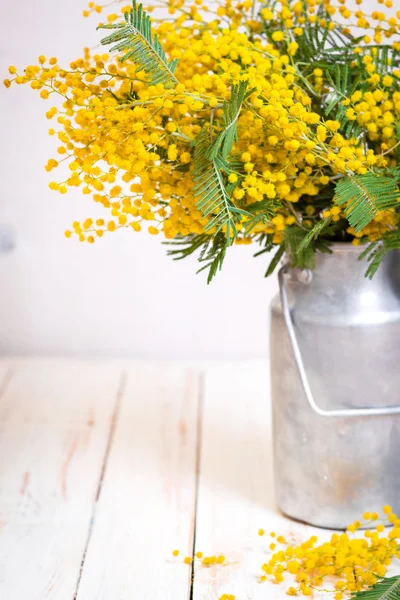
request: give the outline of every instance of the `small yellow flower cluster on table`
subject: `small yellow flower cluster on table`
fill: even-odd
[[[288,577],[296,582],[287,589],[287,594],[291,596],[311,596],[314,589],[331,592],[335,600],[342,600],[355,592],[367,589],[386,575],[387,569],[394,558],[400,558],[399,542],[400,538],[400,518],[392,510],[391,506],[384,506],[384,519],[393,527],[385,531],[384,523],[380,522],[378,513],[364,513],[362,522],[356,521],[348,527],[346,533],[334,533],[329,542],[318,544],[318,538],[313,536],[305,542],[298,545],[293,545],[280,536],[276,537],[274,532],[270,534],[272,540],[269,550],[274,551],[268,561],[263,564],[262,569],[261,581],[271,581],[279,585]],[[368,527],[360,538],[352,535],[362,527]],[[281,549],[277,549],[277,545],[281,545]]]
[[[216,565],[220,565],[225,566],[228,564],[224,555],[213,556],[206,556],[200,551],[195,553],[194,558],[188,556],[184,556],[183,561],[186,564],[196,564],[200,566],[206,567],[210,567]],[[173,556],[176,557],[180,556],[180,551],[175,549],[172,553]]]
[[[226,560],[225,555],[211,556],[204,556],[203,552],[199,551],[195,553],[194,558],[188,556],[184,556],[183,561],[184,564],[191,565],[193,564],[202,567],[222,566],[226,566],[229,564]],[[237,598],[233,595],[229,594],[224,594],[220,596],[219,600],[234,600]],[[180,556],[180,550],[173,550],[171,554],[175,557]]]
[[[313,536],[303,543],[297,544],[288,542],[284,537],[273,532],[269,534],[271,541],[269,545],[270,557],[262,566],[263,573],[260,577],[260,582],[268,581],[277,584],[283,584],[286,577],[293,582],[286,590],[288,596],[313,596],[313,590],[332,593],[334,600],[343,600],[356,593],[370,588],[385,577],[389,566],[395,558],[400,559],[400,519],[393,511],[390,505],[383,507],[383,523],[377,512],[364,512],[362,522],[358,520],[348,526],[346,532],[332,534],[330,541],[318,544],[318,536]],[[186,556],[183,560],[184,564],[192,565],[194,563],[201,567],[207,567],[215,565],[225,566],[229,564],[223,555],[206,557],[201,552],[197,552],[194,558]],[[362,528],[366,528],[362,537],[353,535]],[[230,600],[235,597],[224,594],[219,600]],[[262,537],[267,533],[261,528],[257,534]],[[180,556],[179,549],[172,552],[174,557]],[[385,527],[384,522],[391,527]]]

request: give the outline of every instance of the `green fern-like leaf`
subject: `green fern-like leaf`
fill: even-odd
[[[383,260],[388,253],[393,250],[400,250],[400,233],[399,229],[394,231],[386,232],[381,240],[373,242],[367,246],[363,253],[360,255],[359,260],[367,259],[369,263],[368,269],[365,274],[366,278],[372,279],[379,268]]]
[[[173,260],[180,260],[189,256],[200,250],[198,261],[202,264],[197,273],[208,270],[207,283],[211,282],[218,270],[221,270],[225,257],[227,248],[227,244],[225,236],[221,231],[214,237],[210,235],[202,234],[198,235],[194,234],[182,237],[178,237],[172,240],[164,242],[165,245],[172,246],[172,250],[168,250],[168,255],[172,256]]]
[[[207,233],[216,228],[216,234],[224,228],[226,228],[226,236],[227,244],[230,245],[237,236],[237,230],[236,223],[240,218],[240,214],[249,214],[234,205],[230,198],[225,185],[223,173],[229,170],[229,166],[220,156],[216,156],[214,159],[210,160],[208,155],[210,144],[209,132],[205,128],[196,141],[196,145],[194,155],[194,168],[192,177],[195,183],[194,194],[197,199],[196,205],[204,217],[210,217],[210,219],[205,227],[205,232]]]
[[[316,249],[313,244],[307,246],[300,251],[299,248],[307,234],[303,229],[296,225],[288,227],[284,230],[284,240],[285,250],[290,258],[291,266],[301,269],[314,269],[315,265],[315,257]]]
[[[210,239],[209,243],[205,246],[200,254],[199,261],[200,263],[204,263],[202,267],[196,272],[199,273],[205,270],[208,270],[207,283],[210,284],[212,280],[219,270],[221,270],[226,255],[227,243],[224,233],[220,232],[212,239]]]
[[[282,258],[285,252],[285,245],[283,242],[278,248],[278,249],[270,262],[264,277],[270,277],[268,276],[272,275]]]
[[[204,246],[209,244],[210,240],[210,236],[203,234],[198,235],[194,234],[184,237],[177,237],[162,243],[168,246],[172,246],[172,248],[167,251],[168,256],[171,256],[175,260],[181,260],[191,255]]]
[[[348,137],[356,137],[357,131],[360,127],[356,121],[350,121],[346,116],[347,108],[342,102],[343,98],[350,97],[355,90],[360,88],[360,82],[357,77],[354,77],[349,65],[350,60],[347,53],[347,57],[337,58],[336,62],[328,67],[325,72],[331,88],[331,91],[326,100],[327,104],[325,110],[326,115],[329,115],[334,109],[335,113],[335,118],[341,123],[341,131]],[[347,47],[345,52],[348,53]]]
[[[246,206],[246,210],[249,215],[249,220],[246,222],[244,227],[246,234],[251,233],[259,223],[267,224],[275,215],[277,210],[283,206],[280,201],[276,199],[266,199]]]
[[[366,173],[368,174],[350,176],[339,180],[336,186],[334,199],[339,206],[345,206],[344,211],[349,222],[354,228],[356,232],[360,232],[364,228],[376,217],[378,211],[397,206],[400,198],[400,191],[395,181],[391,178],[380,176],[373,173]]]
[[[367,590],[355,593],[351,596],[351,600],[400,600],[400,576],[397,576],[383,579]]]
[[[212,123],[209,127],[204,128],[195,141],[193,180],[195,181],[194,194],[198,198],[197,207],[202,213],[203,217],[211,217],[205,228],[207,234],[216,227],[216,233],[225,228],[227,246],[230,245],[237,236],[237,229],[236,224],[240,219],[240,215],[252,216],[247,212],[236,207],[231,199],[232,189],[225,185],[225,179],[223,173],[228,174],[233,169],[227,161],[236,137],[237,122],[243,102],[253,93],[255,88],[247,91],[247,82],[241,82],[240,84],[232,87],[231,98],[224,104],[224,108],[221,132],[213,139]]]
[[[142,4],[137,5],[136,0],[133,0],[131,12],[125,13],[125,18],[126,24],[120,24],[102,25],[98,28],[115,29],[115,32],[101,40],[102,45],[116,44],[111,47],[110,51],[114,51],[125,52],[122,61],[130,59],[137,65],[139,71],[144,70],[149,78],[149,83],[153,85],[161,83],[166,87],[171,87],[176,85],[178,81],[174,74],[177,65],[177,61],[168,62],[164,51],[158,39],[157,35],[153,36],[151,29],[151,20],[144,10]]]
[[[325,233],[332,220],[331,216],[320,220],[307,234],[302,240],[297,249],[296,252],[297,253],[304,251],[310,244],[310,243],[316,239],[325,231]]]
[[[254,92],[256,88],[252,88],[251,90],[247,90],[247,82],[243,82],[232,87],[230,100],[224,102],[222,124],[223,128],[210,146],[207,155],[210,160],[214,159],[220,154],[225,160],[231,151],[237,135],[237,121],[239,117],[243,102]]]
[[[258,251],[252,256],[256,257],[260,256],[266,253],[271,251],[272,249],[276,247],[276,246],[273,241],[273,236],[274,235],[270,234],[260,233],[255,239],[255,240],[262,248]]]

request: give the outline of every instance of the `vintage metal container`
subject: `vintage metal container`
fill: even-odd
[[[333,255],[317,253],[315,271],[300,271],[284,265],[279,273],[280,295],[273,301],[270,344],[273,412],[274,464],[277,501],[281,510],[291,517],[317,526],[341,529],[360,517],[364,511],[380,511],[387,503],[400,513],[400,252],[389,252],[372,281],[363,277],[368,263],[358,260],[361,248],[343,243],[333,245]]]

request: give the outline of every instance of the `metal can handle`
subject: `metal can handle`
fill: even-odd
[[[278,271],[278,277],[282,310],[284,320],[288,333],[295,361],[306,398],[312,410],[322,417],[353,417],[376,416],[383,416],[400,414],[400,405],[390,407],[372,408],[360,408],[348,409],[326,410],[319,407],[314,398],[312,393],[298,343],[289,305],[286,286],[285,275],[290,268],[286,264]]]

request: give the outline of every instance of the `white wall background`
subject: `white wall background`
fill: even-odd
[[[8,90],[0,89],[1,161],[0,227],[7,226],[14,231],[16,247],[11,253],[0,253],[0,354],[72,355],[186,358],[220,358],[261,356],[267,353],[269,303],[276,290],[276,279],[263,279],[268,257],[251,258],[255,248],[238,246],[229,251],[224,270],[210,287],[206,285],[204,274],[196,275],[196,261],[172,262],[158,239],[146,234],[123,231],[107,235],[92,246],[65,239],[63,233],[72,221],[98,215],[98,207],[76,191],[63,196],[49,190],[48,183],[53,177],[44,170],[44,165],[55,152],[56,139],[46,136],[50,123],[43,114],[51,106],[27,87],[15,86]],[[16,2],[4,0],[0,4],[1,35],[0,40],[0,79],[7,77],[7,67],[12,63],[20,68],[36,62],[37,55],[57,56],[63,65],[78,57],[84,45],[95,46],[100,38],[95,31],[96,19],[84,19],[80,16],[86,0],[70,0],[66,2],[20,0]]]

